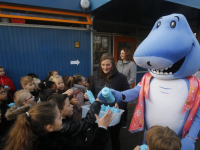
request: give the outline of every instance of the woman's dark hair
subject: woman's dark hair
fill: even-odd
[[[50,80],[49,79],[53,74],[53,72],[58,72],[55,70],[51,70],[53,71],[48,72],[48,74],[46,78],[46,80]]]
[[[90,83],[90,81],[92,77],[92,75],[88,76],[88,77],[86,81],[86,83]]]
[[[39,88],[42,90],[49,88],[53,88],[51,87],[56,83],[52,81],[42,80],[44,81],[40,81],[42,82],[38,84]]]
[[[42,90],[39,92],[39,97],[41,101],[42,102],[47,101],[48,97],[54,94],[55,93],[57,92],[53,89],[49,88]]]
[[[38,75],[37,75],[33,73],[29,73],[27,76],[29,76],[33,78],[38,78]]]
[[[74,84],[77,84],[78,82],[82,82],[82,76],[80,75],[73,75],[75,76],[70,76],[67,82],[66,89],[67,87],[67,90],[74,86]]]
[[[52,101],[56,103],[59,109],[59,110],[63,110],[64,104],[65,106],[65,101],[68,96],[65,94],[53,94],[55,95],[51,95],[48,99],[48,101]]]
[[[69,78],[70,77],[66,75],[66,76],[63,77],[63,80],[65,88],[64,88],[66,92],[67,88],[67,82]]]
[[[112,54],[108,53],[104,53],[101,57],[99,65],[99,70],[100,78],[105,78],[106,80],[107,83],[109,79],[113,72],[115,68],[115,62],[113,57]],[[107,59],[111,60],[112,65],[112,69],[111,70],[108,74],[104,74],[104,72],[102,70],[101,65],[102,61],[106,60]],[[101,80],[100,81],[101,83]]]
[[[19,115],[13,126],[9,132],[6,139],[7,139],[5,143],[4,150],[33,150],[33,141],[36,137],[44,134],[48,132],[45,130],[45,126],[50,124],[54,124],[55,119],[57,115],[56,110],[57,105],[53,102],[41,102],[31,107],[29,111],[28,112],[29,116],[25,113]]]
[[[132,56],[131,52],[128,48],[124,47],[123,47],[120,52],[123,50],[124,50],[125,54],[125,59],[128,61],[132,60]],[[122,60],[120,56],[119,55],[119,60]]]

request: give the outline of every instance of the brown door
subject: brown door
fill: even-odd
[[[132,55],[132,57],[134,53],[136,49],[136,38],[132,37],[116,36],[114,36],[114,56],[115,62],[117,62],[119,58],[120,54],[121,48],[125,47],[129,48],[132,54]],[[133,62],[134,60],[133,61],[133,56],[132,58]],[[131,86],[134,87],[134,85]]]

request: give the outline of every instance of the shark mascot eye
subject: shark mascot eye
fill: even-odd
[[[171,28],[175,28],[176,26],[176,22],[174,21],[173,20],[170,24]]]
[[[157,28],[159,28],[161,24],[161,22],[160,20],[157,24]]]
[[[134,54],[134,59],[137,65],[146,69],[149,71],[143,77],[140,83],[135,88],[122,92],[112,91],[114,95],[118,95],[118,97],[124,97],[122,100],[116,97],[116,101],[130,102],[138,98],[138,100],[129,129],[132,133],[140,131],[145,128],[147,130],[156,125],[165,127],[167,126],[175,132],[180,137],[182,145],[181,150],[194,150],[195,145],[194,144],[200,129],[200,124],[199,126],[200,118],[200,83],[199,79],[193,76],[200,68],[200,46],[189,25],[185,17],[181,14],[170,14],[172,15],[164,16],[158,20],[161,20],[155,24],[151,31],[144,41],[138,46]],[[123,96],[119,96],[120,92]],[[162,26],[160,25],[162,20]]]

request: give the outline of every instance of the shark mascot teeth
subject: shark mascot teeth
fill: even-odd
[[[144,129],[147,130],[155,125],[168,126],[177,133],[181,140],[182,144],[182,150],[194,150],[195,146],[194,145],[200,129],[200,82],[197,78],[192,76],[193,74],[197,72],[200,67],[200,46],[189,25],[185,17],[180,14],[173,14],[161,17],[156,22],[150,33],[144,41],[139,45],[134,54],[134,59],[137,64],[142,67],[148,69],[148,73],[144,75],[141,81],[135,88],[121,92],[111,89],[112,92],[117,102],[121,101],[128,102],[132,101],[138,97],[138,101],[133,116],[129,129],[129,131],[133,133]],[[106,101],[99,91],[98,97],[102,102]]]

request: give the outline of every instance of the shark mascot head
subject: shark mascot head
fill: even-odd
[[[156,22],[153,28],[150,33],[144,41],[139,45],[134,54],[134,59],[137,64],[142,67],[148,69],[152,76],[158,79],[169,80],[171,79],[182,78],[192,75],[197,72],[200,67],[200,48],[199,44],[190,27],[186,19],[183,15],[179,14],[171,14],[171,15],[160,17]]]

